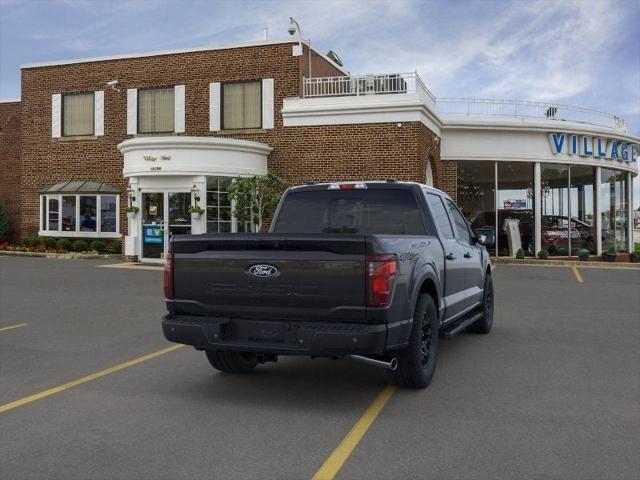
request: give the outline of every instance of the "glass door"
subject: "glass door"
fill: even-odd
[[[187,192],[144,192],[142,196],[142,230],[141,239],[142,243],[141,256],[141,261],[162,261],[167,253],[170,236],[176,234],[191,234],[191,216],[188,211],[191,199],[191,194]]]
[[[154,192],[152,193],[142,193],[142,233],[141,238],[142,242],[141,255],[141,260],[163,260],[165,252],[165,193],[161,192]]]
[[[166,239],[167,243],[171,235],[178,234],[191,234],[191,214],[187,211],[191,201],[191,194],[184,192],[169,192],[167,201],[168,209],[168,230]]]

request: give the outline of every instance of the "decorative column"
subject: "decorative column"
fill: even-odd
[[[143,213],[141,210],[141,195],[138,186],[139,186],[137,177],[131,177],[129,180],[129,187],[127,191],[127,207],[136,207],[139,211],[136,213],[127,213],[127,234],[125,238],[124,252],[125,256],[134,257],[140,255],[139,234],[141,218]]]
[[[543,194],[541,184],[541,171],[540,162],[534,162],[534,218],[535,240],[535,246],[534,257],[542,248],[541,216],[542,212],[542,196]]]
[[[601,167],[596,167],[595,177],[594,192],[595,192],[594,197],[595,202],[594,209],[594,221],[596,240],[596,254],[601,257],[602,253],[602,230],[601,207],[600,189],[601,175]]]
[[[193,176],[192,199],[192,204],[200,206],[205,212],[198,216],[192,215],[191,220],[191,234],[201,234],[206,233],[207,209],[206,196],[207,198],[207,187],[206,176]]]
[[[633,198],[633,176],[631,172],[626,172],[627,180],[627,195],[628,213],[627,211],[628,219],[628,252],[631,253],[634,251],[634,221]]]

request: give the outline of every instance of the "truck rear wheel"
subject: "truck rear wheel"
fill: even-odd
[[[421,294],[419,298],[415,309],[412,330],[410,334],[409,343],[406,348],[398,352],[398,366],[396,370],[389,373],[393,381],[400,386],[410,388],[426,388],[430,383],[434,374],[438,350],[438,344],[439,338],[438,334],[439,324],[436,306],[431,296],[427,294]]]
[[[484,334],[488,334],[491,330],[493,321],[494,305],[494,290],[491,275],[487,273],[485,279],[483,290],[483,298],[481,307],[482,309],[483,316],[467,328],[469,332]]]
[[[254,370],[258,362],[256,354],[248,352],[225,351],[217,350],[206,350],[205,352],[208,360],[213,367],[218,370],[227,373],[248,373]]]

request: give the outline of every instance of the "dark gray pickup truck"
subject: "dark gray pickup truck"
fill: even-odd
[[[269,233],[235,234],[174,235],[165,264],[164,290],[168,312],[161,323],[166,339],[203,350],[214,369],[232,373],[250,372],[260,363],[277,360],[278,355],[302,355],[314,357],[346,357],[385,368],[398,385],[424,389],[433,377],[438,349],[438,339],[467,330],[488,334],[492,325],[494,300],[490,261],[484,245],[493,240],[475,234],[451,199],[443,192],[420,184],[391,181],[312,184],[286,190],[272,221]]]

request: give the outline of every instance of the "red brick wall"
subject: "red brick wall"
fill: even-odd
[[[338,68],[312,49],[311,52],[311,77],[322,77],[345,76],[345,74]],[[304,53],[302,57],[302,76],[309,78],[309,72],[308,68],[309,60],[308,49],[305,45],[304,49]]]
[[[291,56],[291,44],[280,44],[167,55],[22,69],[22,154],[20,163],[24,172],[20,183],[23,208],[20,223],[22,236],[37,234],[39,217],[38,192],[59,181],[75,179],[104,181],[125,191],[128,183],[122,176],[123,158],[117,148],[118,144],[131,136],[126,134],[126,88],[145,88],[178,85],[186,85],[186,135],[213,135],[208,131],[209,119],[209,82],[275,78],[275,108],[277,113],[282,107],[282,99],[286,96],[297,96],[299,85],[299,58]],[[90,91],[105,90],[105,136],[86,139],[51,138],[51,94]],[[264,132],[261,136],[270,145],[282,127],[282,116],[276,113],[274,130]],[[121,233],[126,234],[125,197],[121,194]],[[119,93],[107,87],[106,81],[118,80]]]
[[[385,179],[392,176],[400,180],[425,181],[426,160],[430,155],[434,160],[434,168],[440,173],[439,145],[430,131],[420,123],[350,125],[302,127],[283,127],[281,111],[284,97],[299,96],[303,60],[291,55],[291,44],[281,44],[86,63],[22,69],[22,154],[20,162],[24,174],[20,179],[22,210],[21,235],[32,235],[37,232],[39,215],[38,192],[59,181],[77,179],[104,181],[121,189],[121,233],[126,235],[126,218],[125,214],[127,181],[122,177],[123,159],[117,148],[118,144],[131,136],[126,134],[126,89],[186,85],[186,135],[206,136],[217,135],[259,141],[274,147],[269,159],[269,168],[292,185],[311,180]],[[209,132],[209,82],[275,78],[275,129],[266,130]],[[85,139],[51,139],[51,95],[55,93],[90,91],[105,90],[105,137]],[[341,75],[340,71],[317,55],[314,59],[314,75]],[[120,92],[113,91],[104,84],[117,79]]]
[[[19,220],[20,162],[21,106],[20,102],[1,102],[0,107],[0,196],[4,202],[10,226],[9,238],[14,241],[17,235]]]

